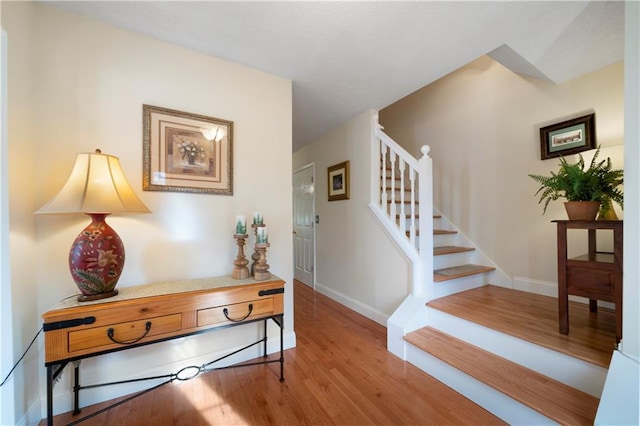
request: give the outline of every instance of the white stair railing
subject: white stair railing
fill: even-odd
[[[428,154],[430,149],[427,145],[422,147],[422,158],[418,161],[385,133],[378,122],[378,114],[373,114],[372,121],[373,128],[371,168],[372,172],[370,207],[384,228],[412,262],[413,272],[412,295],[423,300],[431,300],[433,293],[433,204],[432,161]]]

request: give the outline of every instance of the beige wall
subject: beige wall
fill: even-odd
[[[370,177],[371,110],[358,116],[309,145],[293,154],[294,171],[311,163],[315,163],[315,208],[321,222],[316,226],[316,281],[317,290],[322,292],[383,325],[410,291],[411,266],[378,223],[369,209]],[[350,160],[350,199],[328,202],[327,197],[327,167]]]
[[[3,132],[2,148],[6,156],[2,163],[4,180],[2,186],[3,210],[8,216],[3,218],[2,243],[4,247],[2,259],[2,295],[11,297],[10,303],[3,312],[2,320],[3,336],[2,379],[22,354],[41,325],[37,308],[37,272],[33,265],[42,263],[37,254],[35,222],[32,214],[35,206],[36,140],[33,123],[35,119],[33,82],[35,72],[36,56],[32,47],[35,41],[34,9],[30,7],[20,7],[13,3],[3,2],[2,26],[7,33],[7,43],[5,52],[7,59],[5,65],[7,82],[6,93],[6,133]],[[3,424],[15,424],[29,410],[39,406],[39,377],[42,370],[38,351],[31,350],[17,369],[12,378],[2,389],[3,393],[13,393],[3,406],[0,418]],[[5,353],[4,341],[9,342],[9,353]],[[5,328],[5,319],[11,328]]]
[[[535,196],[538,186],[527,174],[546,174],[557,169],[558,159],[540,161],[539,127],[562,120],[570,115],[595,111],[597,142],[603,146],[601,157],[611,156],[615,167],[623,168],[623,63],[618,63],[559,85],[549,83],[515,74],[488,57],[481,57],[470,64],[380,111],[380,121],[387,133],[414,155],[419,154],[419,146],[430,144],[434,167],[434,205],[478,245],[480,249],[514,280],[514,284],[518,287],[555,294],[557,284],[555,226],[550,220],[567,218],[561,201],[552,203],[544,216]]]
[[[233,237],[235,215],[261,212],[269,229],[271,247],[267,258],[273,272],[287,281],[285,312],[288,347],[296,343],[293,332],[291,214],[291,116],[291,81],[241,66],[30,2],[3,7],[3,24],[9,35],[10,61],[18,68],[9,69],[9,139],[12,288],[16,305],[26,309],[14,313],[14,333],[30,337],[40,323],[39,315],[61,299],[77,292],[67,269],[68,250],[77,233],[89,222],[86,216],[33,216],[33,212],[51,198],[65,182],[77,152],[97,149],[118,156],[130,183],[153,213],[148,215],[112,217],[107,221],[119,233],[127,249],[127,260],[119,287],[172,279],[230,274],[237,249]],[[142,191],[142,104],[155,105],[234,121],[234,196]],[[83,381],[118,380],[130,374],[171,373],[175,368],[201,359],[208,362],[219,350],[252,342],[258,328],[250,326],[191,338],[91,359],[83,363]],[[39,395],[24,374],[18,378],[28,401],[15,403],[18,414],[31,409]],[[56,410],[69,410],[69,385],[67,376],[55,388]],[[80,402],[89,403],[132,390],[126,387],[122,390],[87,391]],[[41,377],[43,390],[44,368],[40,364],[31,371]]]

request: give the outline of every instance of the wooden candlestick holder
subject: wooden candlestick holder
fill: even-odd
[[[269,279],[273,276],[269,271],[269,266],[266,262],[266,252],[268,247],[270,246],[269,243],[255,243],[255,250],[260,255],[254,269],[254,280],[265,280]]]
[[[258,252],[257,248],[255,248],[253,254],[252,252],[251,258],[253,261],[251,265],[250,271],[250,275],[254,277],[255,271],[255,267],[257,264],[260,257],[260,253]],[[258,228],[263,227],[266,225],[264,224],[252,224],[251,226],[253,229],[254,236],[257,243],[257,234]]]
[[[237,279],[243,279],[249,277],[249,270],[246,265],[250,262],[246,258],[244,252],[243,247],[248,236],[248,234],[234,234],[238,248],[238,252],[236,258],[233,262],[235,266],[232,274],[232,278]]]

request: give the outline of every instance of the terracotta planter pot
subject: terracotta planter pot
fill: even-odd
[[[599,210],[600,205],[600,201],[572,201],[564,203],[567,213],[569,220],[591,221],[595,219]]]

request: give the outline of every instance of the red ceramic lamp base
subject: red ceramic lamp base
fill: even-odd
[[[104,220],[108,214],[89,213],[93,221],[78,235],[72,246],[69,256],[69,265],[73,279],[82,294],[78,298],[80,302],[107,298],[119,294],[115,287],[123,269],[125,257],[124,246],[119,236]]]

